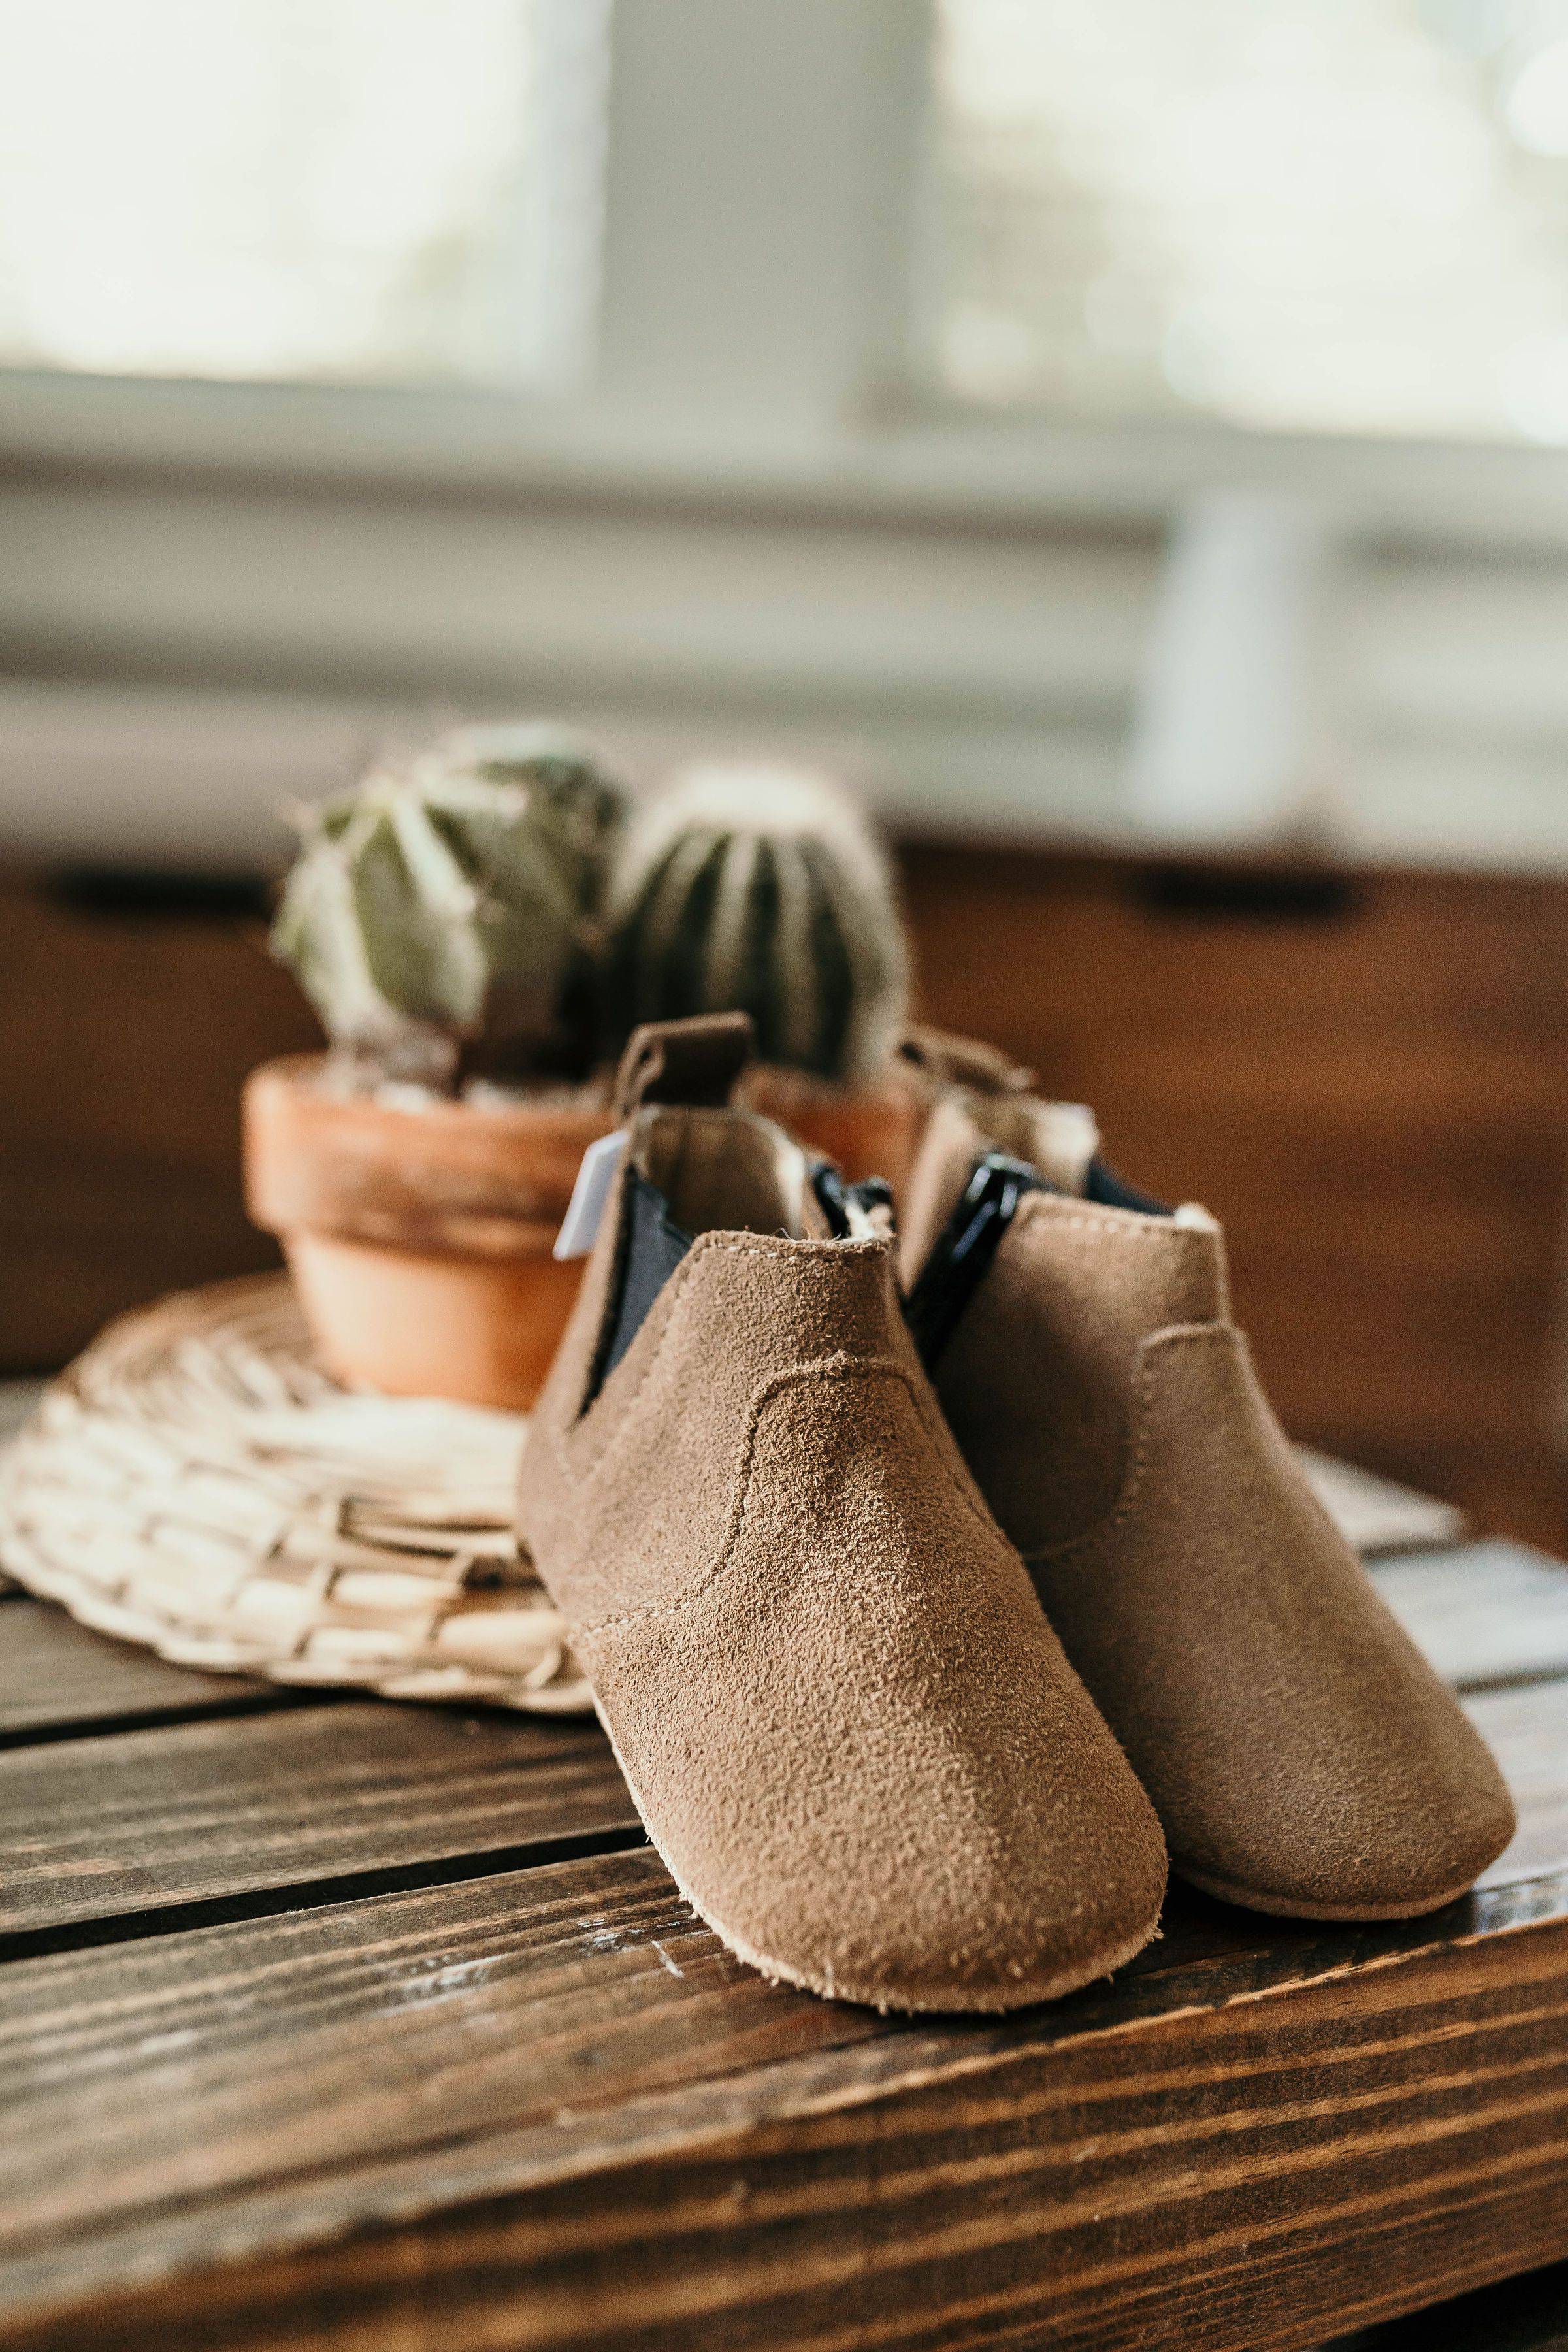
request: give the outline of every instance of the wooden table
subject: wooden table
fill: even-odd
[[[0,1601],[0,1816],[6,1831],[0,2013],[0,2347],[373,2347],[383,2352],[489,2352],[540,2346],[926,2351],[952,2345],[1291,2350],[1568,2252],[1568,1575],[1508,1546],[1472,1545],[1383,1570],[1434,1640],[1487,1680],[1467,1698],[1518,1792],[1521,1836],[1477,1894],[1429,1922],[1337,1931],[1269,1922],[1176,1892],[1160,1939],[1112,1983],[1005,2023],[895,2022],[770,1987],[732,1959],[673,1894],[593,1727],[298,1696],[163,1666],[18,1595]]]

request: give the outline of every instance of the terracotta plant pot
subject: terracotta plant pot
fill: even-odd
[[[250,1075],[243,1097],[247,1205],[253,1221],[279,1236],[321,1356],[338,1378],[394,1394],[440,1396],[494,1408],[528,1409],[542,1384],[575,1297],[582,1267],[550,1255],[584,1150],[612,1125],[604,1088],[542,1093],[539,1100],[494,1107],[447,1100],[405,1107],[324,1084],[325,1056],[305,1055],[268,1063]]]

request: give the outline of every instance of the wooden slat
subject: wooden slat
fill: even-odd
[[[68,1742],[0,1755],[0,1819],[22,1828],[7,1854],[0,1899],[0,1931],[13,1936],[316,1882],[637,1826],[637,1817],[602,1736],[595,1727],[359,1703]]]
[[[669,2138],[668,2093],[746,2076],[742,2101],[681,2109],[681,2126],[783,2114],[804,2089],[814,2100],[832,2080],[862,2092],[1027,2046],[1044,2050],[1161,2017],[1279,1992],[1515,1922],[1538,1914],[1538,1899],[1479,1902],[1441,1935],[1406,1926],[1289,1931],[1177,1888],[1163,1936],[1112,1981],[1013,2022],[893,2021],[773,1986],[735,1960],[679,1898],[657,1857],[646,1851],[499,1874],[492,1878],[13,1966],[0,2037],[0,2096],[9,2116],[37,2124],[0,2153],[0,2263],[33,2243],[93,2237],[143,2210],[163,2232],[199,2142],[202,2200],[224,2206],[309,2171],[293,2219],[306,2227],[373,2218],[384,2183],[437,2148],[443,2188],[487,2189],[523,2169],[531,2179],[580,2170],[585,2158],[642,2154]],[[810,2059],[800,2078],[762,2071]],[[1568,1874],[1550,1898],[1568,1916]]]
[[[12,1969],[0,2073],[16,2155],[0,2192],[0,2345],[70,2347],[156,2339],[249,2347],[661,2346],[691,2342],[908,2347],[1024,2338],[1085,2348],[1300,2344],[1408,2301],[1411,2262],[1439,2294],[1546,2256],[1568,2238],[1568,1875],[1555,1883],[1556,1923],[1505,1934],[1505,1897],[1480,1898],[1460,1927],[1291,1932],[1179,1896],[1165,1937],[1115,1983],[1010,2023],[900,2026],[768,1986],[732,1961],[679,1904],[652,1855],[637,1853]]]
[[[1303,2343],[1401,2302],[1390,2237],[1414,2231],[1434,2294],[1547,2257],[1568,2217],[1568,1689],[1559,1685],[1472,1702],[1521,1797],[1521,1845],[1490,1886],[1437,1920],[1342,1930],[1266,1921],[1175,1890],[1162,1938],[1113,1982],[1016,2021],[903,2025],[770,1987],[723,1952],[645,1851],[11,1966],[0,2050],[0,2105],[14,2120],[12,2168],[0,2171],[0,2344],[111,2342],[90,2320],[35,2338],[26,2312],[113,2305],[154,2277],[179,2275],[179,2325],[200,2310],[203,2344],[369,2346],[424,2321],[426,2263],[463,2284],[418,2342],[455,2352],[492,2343],[676,2344],[696,2311],[723,2314],[719,2341],[860,2343],[858,2325],[910,2351],[964,2337],[921,2332],[930,2310],[1050,2329],[1064,2345]],[[393,2262],[328,2253],[350,2231],[408,2226],[422,2252]],[[246,2268],[208,2293],[202,2268],[222,2246],[248,2248]],[[318,2336],[327,2277],[346,2284],[341,2331]],[[1231,2333],[1195,2331],[1215,2276]],[[173,2287],[145,2322],[174,2325]],[[883,2299],[856,2302],[868,2273]]]
[[[143,1649],[91,1633],[50,1604],[18,1597],[0,1622],[0,1652],[5,1661],[0,1684],[0,1738],[10,1743],[31,1734],[69,1727],[110,1727],[129,1719],[248,1711],[271,1696],[286,1705],[285,1695],[266,1684],[229,1674],[208,1674],[168,1664]]]
[[[731,1958],[679,1900],[657,1858],[645,1852],[500,1874],[491,1879],[11,1967],[0,2036],[0,2110],[46,2133],[47,2148],[29,2150],[26,2129],[8,2133],[0,2153],[0,2261],[47,2241],[56,2256],[162,2212],[186,2189],[196,2146],[205,2211],[309,2173],[295,2217],[303,2224],[353,2207],[353,2176],[434,2150],[438,2163],[525,2130],[543,2155],[602,2138],[606,2116],[630,2100],[888,2031],[874,2015],[780,1991]],[[188,2246],[190,2216],[174,2226]]]
[[[1307,1446],[1297,1448],[1299,1462],[1318,1497],[1353,1549],[1366,1556],[1447,1549],[1463,1541],[1467,1531],[1464,1517],[1455,1507]]]

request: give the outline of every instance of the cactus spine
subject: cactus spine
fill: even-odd
[[[823,778],[779,767],[700,768],[647,806],[629,828],[612,867],[605,977],[607,1043],[614,1047],[638,1021],[740,1008],[752,1014],[762,1057],[836,1081],[855,1081],[873,1075],[885,1061],[907,1002],[908,961],[887,863],[868,825],[849,801]]]

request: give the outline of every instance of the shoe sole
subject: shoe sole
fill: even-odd
[[[1426,1916],[1447,1906],[1470,1890],[1476,1881],[1470,1876],[1445,1892],[1414,1904],[1408,1901],[1384,1905],[1342,1906],[1319,1902],[1303,1902],[1245,1889],[1173,1860],[1172,1874],[1202,1892],[1235,1906],[1274,1916],[1335,1923],[1373,1923]]]
[[[1053,2000],[1108,1976],[1131,1959],[1160,1932],[1158,1912],[1146,1928],[1116,1948],[1080,1962],[1049,1979],[984,1990],[966,1986],[954,1988],[940,1996],[900,1997],[858,1990],[833,1979],[824,1980],[756,1949],[721,1921],[686,1886],[655,1832],[632,1774],[628,1770],[613,1731],[595,1696],[593,1706],[651,1845],[673,1881],[681,1898],[734,1957],[769,1980],[809,1992],[819,1998],[870,2008],[883,2014],[1002,2013]]]

